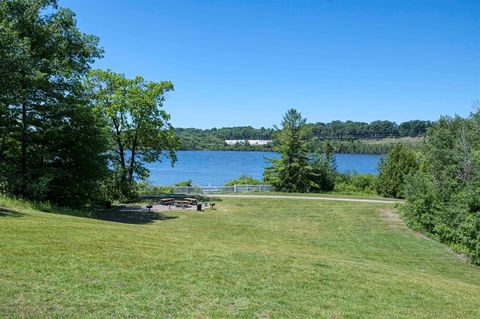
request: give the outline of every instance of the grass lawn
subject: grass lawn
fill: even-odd
[[[0,211],[0,317],[11,318],[263,318],[480,318],[480,268],[464,262],[441,244],[424,238],[405,228],[392,212],[392,205],[283,199],[229,199],[217,201],[218,210],[201,213],[183,211],[169,212],[169,216],[142,218],[134,224],[46,213],[8,203]]]

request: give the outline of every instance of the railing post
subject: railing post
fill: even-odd
[[[238,185],[234,184],[234,193],[238,192],[237,191],[237,186]]]

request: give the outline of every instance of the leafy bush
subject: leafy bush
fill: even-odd
[[[191,180],[187,180],[185,181],[180,182],[174,185],[177,187],[185,187],[192,186],[192,182]]]
[[[377,180],[377,176],[372,174],[353,174],[346,173],[342,174],[337,174],[334,191],[344,193],[358,193],[358,192],[371,194],[375,194]]]
[[[426,143],[421,155],[422,162],[419,171],[415,174],[408,176],[405,180],[404,194],[407,201],[402,208],[402,214],[407,223],[413,228],[424,232],[470,257],[473,263],[480,264],[480,156],[480,113],[477,113],[466,119],[458,117],[452,118],[444,117],[433,127],[429,130]]]
[[[379,173],[377,183],[377,192],[383,196],[397,198],[404,198],[404,192],[405,180],[407,176],[414,173],[418,170],[419,166],[415,153],[404,145],[397,145],[387,154],[386,158],[382,159],[379,165]]]
[[[137,184],[137,193],[140,195],[146,195],[167,194],[173,194],[173,187],[167,186],[157,186],[152,184],[148,182],[142,182]]]
[[[259,180],[249,176],[243,175],[239,177],[239,178],[231,180],[225,183],[225,186],[244,185],[257,185],[266,184],[266,182]]]

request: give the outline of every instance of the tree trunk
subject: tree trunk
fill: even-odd
[[[126,163],[125,158],[124,147],[121,138],[121,132],[118,121],[117,120],[113,115],[112,118],[111,116],[113,124],[114,123],[116,138],[117,145],[120,158],[120,164],[122,173],[121,174],[121,181],[124,182],[126,181],[126,173],[125,175],[126,167]]]
[[[133,184],[133,178],[135,163],[136,149],[137,147],[138,135],[135,135],[135,137],[132,146],[131,155],[130,166],[128,174],[128,182],[131,184]]]
[[[21,176],[20,195],[25,196],[27,192],[28,171],[27,160],[27,132],[28,128],[27,119],[27,107],[26,103],[22,103],[22,123],[21,146]]]
[[[113,115],[112,117],[112,121],[114,124],[115,129],[116,139],[120,161],[120,189],[123,196],[128,197],[130,196],[131,190],[127,175],[127,170],[125,156],[125,151],[121,136],[122,134],[119,122]]]

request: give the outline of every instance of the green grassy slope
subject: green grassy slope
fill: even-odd
[[[287,199],[224,199],[217,204],[218,210],[199,213],[182,211],[169,213],[176,218],[131,224],[52,214],[11,206],[0,210],[0,317],[60,318],[66,317],[105,318],[388,318],[480,318],[480,268],[464,262],[440,244],[417,235],[403,226],[391,212],[391,205],[310,201]]]

